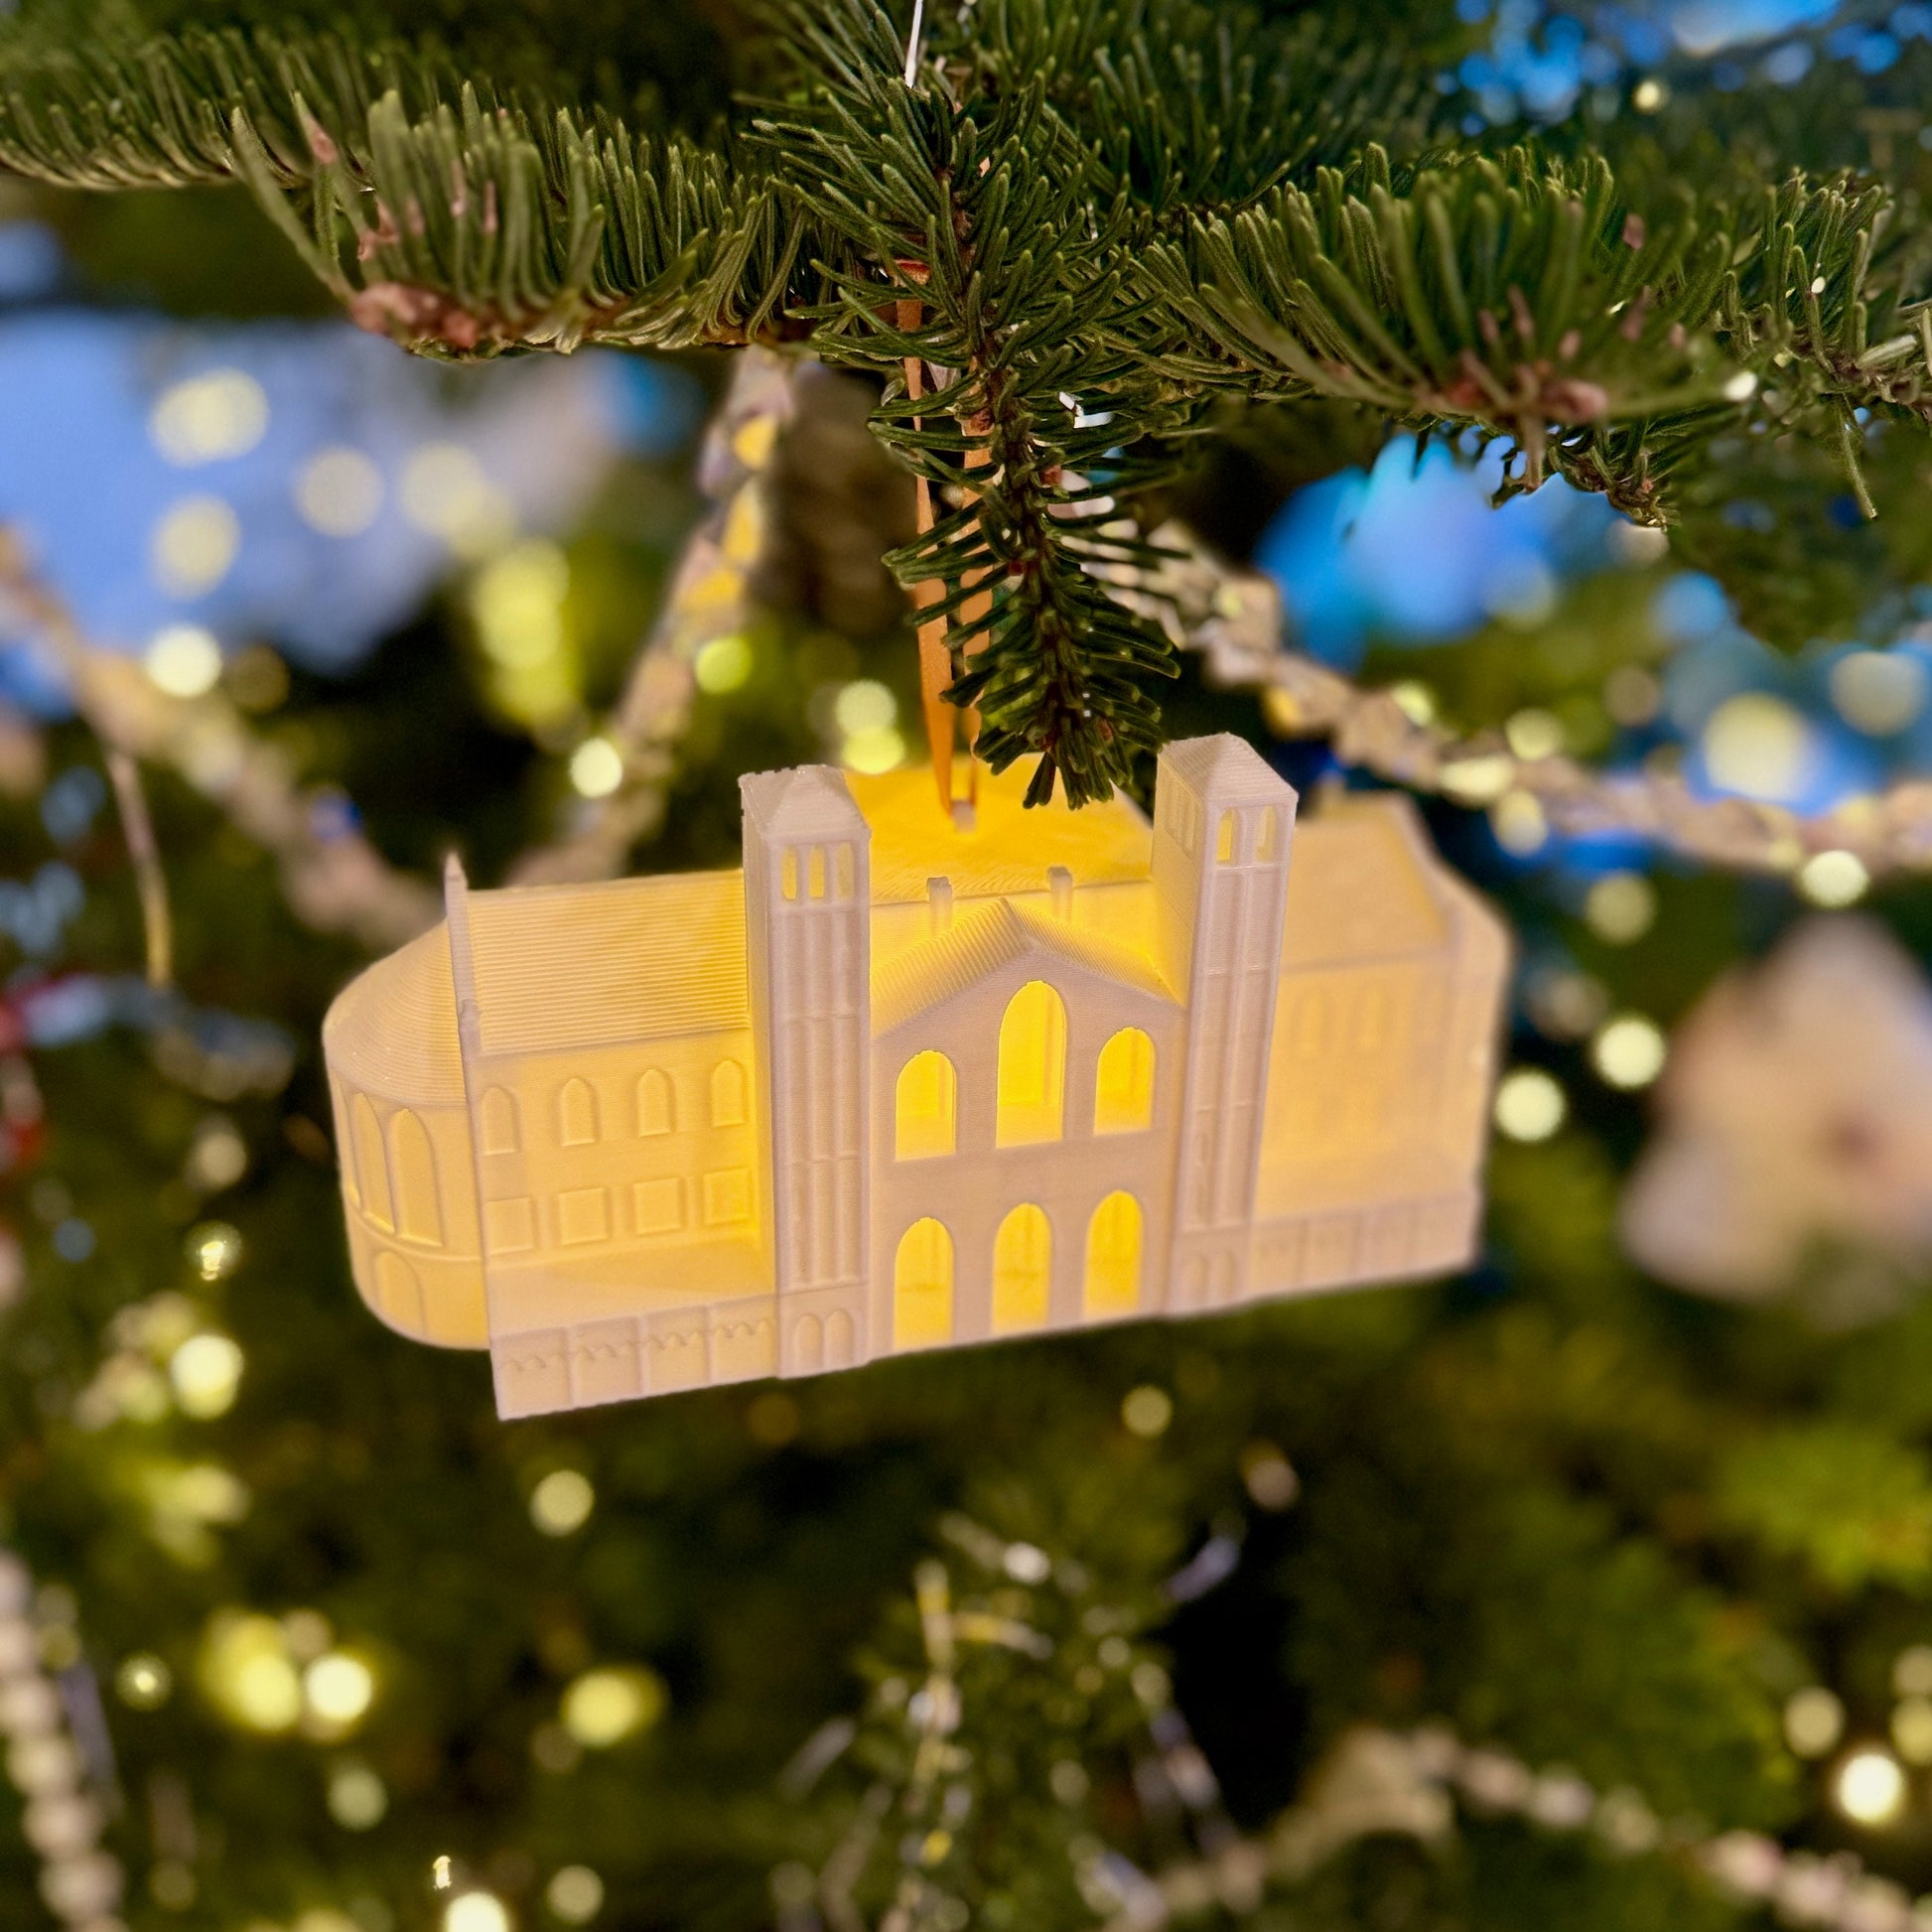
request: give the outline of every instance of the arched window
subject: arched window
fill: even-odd
[[[572,1077],[559,1091],[557,1103],[558,1140],[564,1146],[582,1145],[595,1142],[599,1136],[596,1098],[589,1084],[584,1079]]]
[[[516,1100],[510,1092],[500,1087],[492,1087],[485,1092],[482,1105],[482,1125],[483,1153],[487,1154],[513,1153],[520,1147],[520,1127]]]
[[[900,1349],[938,1345],[950,1341],[952,1335],[953,1272],[953,1243],[949,1232],[938,1220],[927,1217],[916,1222],[901,1237],[896,1254],[894,1301],[894,1346]]]
[[[956,1076],[952,1062],[941,1052],[926,1049],[907,1061],[897,1077],[896,1099],[896,1159],[906,1160],[953,1154],[956,1143]]]
[[[351,1104],[351,1130],[356,1177],[362,1208],[370,1219],[383,1228],[394,1228],[394,1219],[389,1180],[381,1131],[374,1108],[366,1095],[357,1094]]]
[[[998,1051],[998,1106],[996,1144],[1002,1147],[1056,1141],[1062,1134],[1066,1033],[1065,1008],[1058,993],[1043,981],[1033,981],[1022,987],[1011,999],[1001,1025]]]
[[[673,1132],[675,1127],[674,1094],[670,1078],[662,1069],[650,1068],[638,1078],[636,1094],[637,1131],[640,1136],[657,1136]]]
[[[745,1070],[737,1060],[725,1060],[714,1069],[711,1085],[711,1123],[713,1127],[733,1127],[743,1125],[746,1119],[747,1103],[747,1082]]]
[[[1216,848],[1216,862],[1226,864],[1235,861],[1238,839],[1238,815],[1232,808],[1222,811],[1218,824]]]
[[[438,1181],[431,1140],[421,1119],[407,1109],[393,1116],[390,1127],[399,1232],[406,1238],[439,1245],[443,1237]]]
[[[1083,1311],[1088,1319],[1119,1317],[1138,1311],[1143,1238],[1143,1214],[1136,1198],[1123,1190],[1108,1195],[1096,1208],[1088,1227]]]
[[[1027,1202],[1013,1209],[1000,1224],[994,1247],[992,1326],[995,1333],[1011,1333],[1045,1325],[1050,1307],[1051,1228],[1041,1207]]]
[[[1096,1134],[1130,1133],[1145,1130],[1153,1123],[1155,1052],[1151,1038],[1144,1031],[1130,1027],[1114,1034],[1101,1049],[1096,1074],[1094,1130]]]
[[[1256,858],[1262,862],[1271,862],[1277,857],[1281,818],[1280,809],[1274,805],[1263,809],[1259,816],[1256,849]]]

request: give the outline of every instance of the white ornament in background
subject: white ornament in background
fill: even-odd
[[[1880,925],[1858,915],[1806,919],[1763,963],[1723,978],[1678,1030],[1658,1096],[1660,1123],[1627,1187],[1622,1208],[1622,1236],[1633,1258],[1661,1279],[1716,1295],[1756,1299],[1792,1285],[1808,1255],[1821,1243],[1874,1253],[1906,1266],[1932,1261],[1932,990],[1910,958]]]
[[[924,770],[865,778],[817,765],[744,779],[746,870],[473,893],[452,862],[446,922],[366,972],[337,1000],[325,1028],[353,1268],[361,1295],[391,1326],[430,1342],[490,1349],[499,1414],[512,1417],[768,1375],[802,1376],[906,1351],[1456,1269],[1473,1246],[1507,941],[1496,916],[1437,859],[1405,799],[1341,796],[1297,830],[1295,792],[1240,739],[1171,744],[1162,757],[1153,825],[1131,802],[1022,810],[1028,769],[982,779],[977,817],[945,818]]]

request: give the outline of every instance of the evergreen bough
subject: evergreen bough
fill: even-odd
[[[1159,684],[1173,668],[1162,628],[1113,600],[1097,570],[1151,560],[1115,511],[1171,474],[1189,444],[1258,402],[1321,425],[1343,404],[1383,427],[1508,445],[1507,493],[1559,474],[1643,522],[1678,525],[1685,554],[1721,577],[1777,642],[1849,634],[1896,610],[1918,563],[1912,536],[1855,550],[1855,568],[1772,554],[1734,505],[1750,483],[1823,503],[1847,491],[1867,516],[1921,484],[1917,439],[1932,416],[1932,328],[1920,145],[1905,140],[1881,170],[1828,61],[1801,89],[1691,96],[1644,115],[1629,94],[1528,142],[1488,128],[1449,75],[1474,30],[1414,10],[1223,6],[1199,0],[986,0],[928,11],[908,62],[909,19],[865,0],[785,0],[715,46],[733,85],[707,93],[703,22],[601,5],[192,7],[178,0],[32,0],[0,29],[0,164],[47,182],[95,190],[241,183],[356,320],[419,353],[460,360],[541,349],[788,344],[881,377],[878,435],[939,493],[935,526],[890,560],[907,586],[936,582],[961,704],[977,707],[987,761],[1042,755],[1035,796],[1105,797],[1160,741]],[[1885,82],[1904,103],[1924,94],[1921,49]],[[921,361],[951,377],[936,393],[909,394],[904,369]]]

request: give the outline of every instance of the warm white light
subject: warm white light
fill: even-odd
[[[562,1701],[561,1718],[565,1727],[578,1742],[592,1748],[606,1748],[648,1726],[661,1714],[665,1700],[662,1684],[652,1673],[636,1668],[601,1668],[584,1673],[569,1686]]]
[[[1714,712],[1703,730],[1702,752],[1712,781],[1725,790],[1769,801],[1789,801],[1803,789],[1812,759],[1812,734],[1803,716],[1783,700],[1762,692],[1747,692],[1729,698]]]
[[[840,749],[840,760],[848,768],[864,774],[878,774],[897,768],[906,756],[905,742],[897,729],[889,728],[859,731],[845,738]]]
[[[568,1535],[582,1527],[592,1513],[595,1501],[595,1491],[589,1479],[576,1469],[558,1469],[545,1476],[532,1491],[529,1505],[532,1522],[544,1534],[557,1537]]]
[[[554,1874],[546,1890],[546,1901],[551,1911],[565,1923],[579,1925],[587,1923],[596,1916],[604,1902],[605,1888],[599,1875],[588,1866],[577,1864],[563,1867]]]
[[[424,446],[413,454],[403,468],[398,494],[404,514],[414,525],[443,539],[460,556],[479,558],[508,541],[515,528],[515,507],[489,481],[475,454],[459,444],[441,443]]]
[[[209,692],[220,676],[223,662],[219,646],[212,633],[201,625],[179,623],[167,625],[153,635],[144,657],[144,665],[151,682],[168,695],[184,699],[196,698]]]
[[[1906,1787],[1902,1767],[1888,1751],[1869,1746],[1851,1754],[1839,1768],[1835,1781],[1835,1797],[1840,1808],[1851,1820],[1865,1826],[1880,1826],[1894,1819],[1903,1807]]]
[[[1656,892],[1649,881],[1641,874],[1624,872],[1610,874],[1592,884],[1586,900],[1585,915],[1593,932],[1610,944],[1631,944],[1648,932],[1654,922],[1657,909]]]
[[[150,415],[150,435],[158,452],[172,465],[187,467],[244,455],[261,441],[270,418],[266,394],[255,377],[235,368],[210,371],[173,384],[158,398]]]
[[[511,1920],[504,1904],[490,1892],[469,1890],[454,1897],[444,1912],[444,1932],[511,1932]]]
[[[285,1656],[263,1651],[240,1660],[228,1683],[229,1700],[235,1715],[250,1727],[269,1732],[287,1729],[295,1724],[301,1710],[301,1688],[293,1666]]]
[[[1591,1059],[1600,1076],[1612,1086],[1625,1089],[1637,1089],[1654,1081],[1663,1070],[1668,1050],[1664,1035],[1653,1022],[1640,1016],[1623,1016],[1609,1022],[1597,1035],[1591,1048]]]
[[[1905,730],[1919,717],[1929,692],[1925,662],[1908,652],[1858,650],[1841,657],[1830,670],[1829,685],[1833,703],[1847,723],[1868,736],[1890,736]]]
[[[367,1766],[357,1763],[347,1763],[337,1767],[330,1777],[327,1796],[331,1816],[346,1830],[367,1831],[380,1822],[388,1808],[388,1794],[380,1777]]]
[[[1389,688],[1388,695],[1409,721],[1418,727],[1426,727],[1436,720],[1439,710],[1437,695],[1431,686],[1420,680],[1403,680]]]
[[[1798,871],[1797,882],[1800,893],[1813,903],[1830,908],[1847,906],[1862,897],[1870,885],[1869,872],[1855,854],[1840,849],[1817,853]]]
[[[572,785],[583,797],[600,798],[613,794],[622,782],[624,768],[621,755],[609,739],[598,737],[586,741],[572,754],[569,768]]]
[[[373,1673],[365,1662],[348,1652],[331,1651],[311,1663],[303,1678],[303,1694],[310,1711],[324,1723],[333,1726],[353,1725],[367,1711],[374,1697],[375,1683]]]
[[[1809,1758],[1822,1757],[1836,1745],[1843,1732],[1845,1715],[1842,1703],[1830,1690],[1820,1686],[1809,1686],[1793,1694],[1786,1704],[1783,1713],[1783,1725],[1787,1743],[1796,1755]]]
[[[372,526],[381,508],[384,492],[383,479],[375,463],[361,452],[345,447],[330,447],[319,452],[300,470],[293,492],[299,515],[320,534],[349,539]]]
[[[1131,1390],[1123,1400],[1121,1411],[1123,1424],[1132,1434],[1147,1439],[1158,1437],[1168,1429],[1172,1421],[1173,1410],[1173,1400],[1166,1391],[1155,1385],[1142,1385]]]
[[[1563,750],[1565,739],[1563,726],[1553,713],[1539,708],[1529,708],[1511,715],[1505,726],[1505,736],[1512,752],[1520,760],[1533,761],[1554,756]]]
[[[564,638],[563,605],[569,589],[569,563],[561,547],[545,539],[518,543],[479,572],[469,596],[483,650],[492,661],[508,670],[527,670],[548,662],[561,648]]]
[[[1493,833],[1502,849],[1518,857],[1530,857],[1543,848],[1549,835],[1547,818],[1539,799],[1525,790],[1510,790],[1492,806],[1489,815]]]
[[[244,1365],[243,1351],[232,1338],[215,1332],[192,1335],[176,1349],[169,1363],[169,1374],[182,1412],[196,1419],[210,1419],[226,1412],[235,1401]]]
[[[1636,85],[1632,93],[1632,103],[1638,112],[1648,114],[1658,112],[1669,98],[1669,90],[1665,83],[1654,77],[1647,77]]]
[[[1549,1139],[1562,1127],[1569,1106],[1563,1088],[1550,1074],[1539,1068],[1519,1068],[1506,1075],[1497,1086],[1493,1117],[1499,1130],[1513,1141],[1535,1144]]]
[[[1908,1762],[1917,1765],[1932,1764],[1932,1701],[1923,1696],[1911,1696],[1904,1699],[1894,1708],[1890,1724],[1892,1740],[1900,1756]]]
[[[160,1708],[172,1692],[172,1675],[164,1661],[150,1653],[137,1653],[124,1660],[115,1674],[115,1688],[123,1703],[135,1710],[146,1711]]]
[[[150,568],[157,584],[170,595],[186,598],[200,595],[213,589],[227,575],[240,545],[240,526],[235,511],[227,502],[215,496],[192,496],[176,501],[156,525],[150,544]]]
[[[751,643],[743,634],[734,632],[710,639],[699,651],[694,664],[694,674],[700,689],[711,695],[725,695],[742,687],[750,678],[756,660]]]
[[[845,685],[839,692],[834,704],[834,718],[840,732],[848,736],[883,730],[896,724],[898,713],[897,701],[890,688],[877,680],[861,679]]]

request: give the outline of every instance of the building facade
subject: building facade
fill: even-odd
[[[446,920],[345,988],[325,1027],[354,1279],[381,1318],[421,1340],[490,1350],[500,1413],[517,1416],[758,1376],[808,1374],[909,1351],[1454,1269],[1473,1248],[1507,945],[1495,915],[1436,858],[1405,799],[1344,795],[1298,828],[1295,793],[1245,742],[1226,737],[1180,742],[1162,755],[1152,825],[1130,802],[1022,811],[1026,771],[987,778],[970,825],[942,818],[924,772],[865,778],[813,766],[744,779],[744,871],[474,893],[452,863]]]

